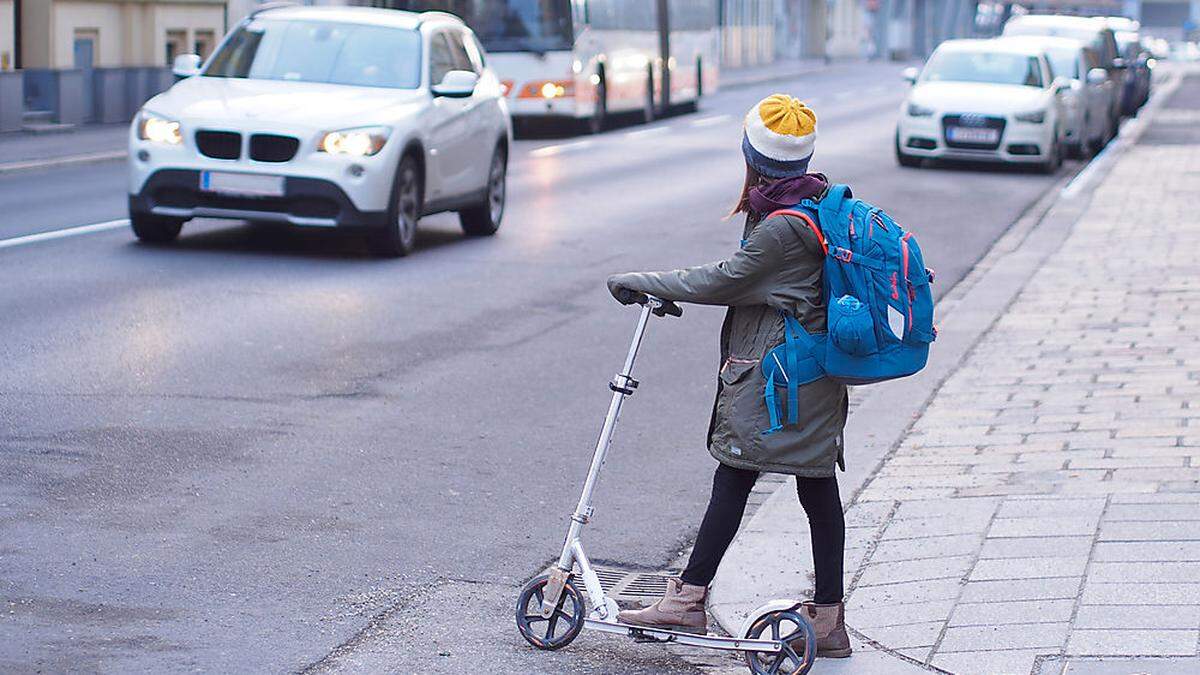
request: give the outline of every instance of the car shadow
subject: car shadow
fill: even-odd
[[[134,241],[133,245],[143,249],[257,256],[287,256],[315,259],[334,259],[376,261],[395,260],[372,255],[362,235],[329,230],[244,222],[239,224],[228,225],[220,221],[197,221],[185,225],[181,236],[174,242],[167,244],[150,244]],[[423,221],[417,235],[415,250],[409,255],[417,255],[470,239],[457,227],[457,222],[432,216],[428,224]]]
[[[912,170],[937,171],[944,171],[950,173],[962,172],[977,173],[995,173],[1017,175],[1047,175],[1037,165],[1029,164],[940,159],[934,160],[927,159],[918,167],[911,167]],[[1053,175],[1057,176],[1064,171],[1075,172],[1081,165],[1081,161],[1072,159],[1064,159],[1061,166]]]

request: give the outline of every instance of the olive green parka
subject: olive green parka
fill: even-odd
[[[760,222],[747,217],[743,245],[730,259],[680,270],[616,275],[609,279],[610,290],[621,288],[644,292],[666,300],[729,306],[720,335],[721,364],[708,436],[708,450],[721,463],[740,468],[810,477],[834,476],[836,464],[844,469],[843,432],[848,410],[847,387],[824,378],[799,387],[799,422],[767,435],[769,417],[764,398],[765,379],[760,366],[763,356],[784,341],[784,324],[779,309],[793,314],[809,333],[825,331],[825,311],[822,289],[823,252],[817,235],[801,218],[776,214]],[[777,399],[786,401],[786,387],[778,387]]]

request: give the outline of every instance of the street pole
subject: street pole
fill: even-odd
[[[659,44],[661,64],[660,69],[660,114],[666,114],[670,107],[671,62],[669,0],[657,0],[657,21],[659,36]]]

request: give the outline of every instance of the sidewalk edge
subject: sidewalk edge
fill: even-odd
[[[129,156],[126,150],[106,151],[67,156],[41,160],[25,160],[0,164],[0,175],[54,168],[92,164],[125,159]]]
[[[851,415],[851,423],[847,423],[845,442],[850,458],[848,469],[840,478],[844,506],[849,509],[898,445],[945,380],[956,372],[981,338],[986,335],[1049,256],[1060,248],[1089,203],[1092,193],[1129,147],[1134,146],[1162,105],[1184,79],[1181,72],[1155,90],[1155,97],[1137,118],[1124,125],[1132,128],[1102,157],[1095,170],[1090,165],[1074,177],[1059,180],[999,238],[974,267],[939,303],[941,328],[936,349],[939,358],[917,376],[869,388]],[[761,583],[772,564],[778,564],[778,532],[788,530],[787,513],[776,506],[795,500],[769,499],[742,529],[730,547],[727,559],[756,560],[755,580]],[[735,633],[744,619],[734,608],[741,580],[748,576],[744,570],[721,567],[710,589],[709,612],[724,630]],[[794,490],[788,481],[776,489],[776,495]],[[858,577],[856,573],[847,591],[851,593]],[[885,645],[873,645],[877,649],[891,653]],[[775,584],[783,592],[787,584]]]

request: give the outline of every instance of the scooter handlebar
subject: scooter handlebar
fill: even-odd
[[[623,304],[635,304],[644,305],[651,304],[653,313],[657,316],[663,317],[668,315],[676,317],[682,317],[682,308],[672,301],[665,300],[637,291],[621,288],[617,300]]]

